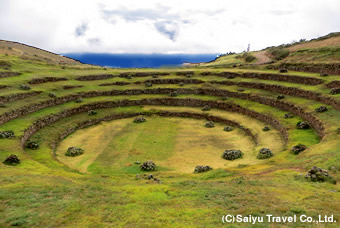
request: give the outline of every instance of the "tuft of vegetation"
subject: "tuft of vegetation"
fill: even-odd
[[[272,56],[274,57],[272,58],[278,61],[283,59],[287,57],[289,54],[290,53],[288,49],[280,47],[272,47],[267,50],[267,54],[268,53]]]

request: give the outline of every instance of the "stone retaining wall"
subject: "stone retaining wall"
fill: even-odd
[[[34,78],[27,83],[30,84],[38,84],[50,82],[65,81],[69,80],[66,78],[50,77],[42,77],[40,78]]]
[[[81,81],[86,81],[101,80],[107,79],[115,77],[117,77],[111,74],[100,74],[98,75],[92,75],[80,76],[76,78],[76,80]]]
[[[21,93],[11,94],[3,96],[0,96],[0,103],[6,103],[22,99],[33,96],[34,96],[38,95],[43,92],[41,91],[32,91],[34,92]]]
[[[22,73],[16,72],[0,72],[0,78],[2,78],[16,76],[20,75]]]

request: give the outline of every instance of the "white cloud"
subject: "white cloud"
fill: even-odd
[[[21,0],[0,0],[0,39],[14,40],[36,46],[59,53],[73,52],[152,53],[223,53],[229,51],[244,51],[250,42],[252,50],[259,49],[304,38],[310,39],[331,32],[340,31],[340,5],[337,0],[288,0],[284,1],[262,0],[230,0],[191,1],[175,0],[117,0],[113,1],[107,0],[60,0],[56,1],[37,0],[33,1]]]

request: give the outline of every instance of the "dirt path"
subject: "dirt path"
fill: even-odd
[[[255,64],[258,65],[265,64],[271,61],[271,59],[267,56],[265,51],[258,51],[260,52],[256,52],[253,54],[257,59],[257,60]]]

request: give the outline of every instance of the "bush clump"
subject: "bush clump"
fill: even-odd
[[[0,139],[5,138],[14,138],[15,136],[13,131],[9,130],[10,131],[0,131]]]
[[[260,149],[260,150],[257,156],[258,159],[265,159],[269,158],[273,156],[273,154],[271,150],[267,148],[264,148]]]
[[[224,132],[225,131],[229,132],[233,130],[234,128],[230,126],[225,126],[224,128]]]
[[[75,101],[76,103],[80,103],[84,100],[80,97],[76,99]]]
[[[213,122],[214,121],[208,121],[205,123],[205,127],[209,128],[213,128],[215,126]]]
[[[48,94],[49,97],[54,98],[56,97],[56,94],[52,92]]]
[[[205,106],[200,110],[205,111],[209,111],[210,109],[210,107],[206,105],[207,106]]]
[[[331,183],[336,184],[336,180],[330,175],[329,174],[327,170],[313,166],[308,172],[305,177],[307,179],[313,182],[326,182],[326,181]]]
[[[180,81],[179,86],[184,86],[184,84],[185,83],[181,82]]]
[[[22,90],[30,90],[31,88],[29,85],[23,84],[22,85],[21,84],[19,88]]]
[[[310,127],[308,123],[303,121],[299,121],[296,125],[298,129],[309,129]]]
[[[340,88],[333,88],[332,90],[331,88],[330,94],[332,95],[336,95],[340,93]]]
[[[277,98],[279,100],[281,100],[285,98],[285,96],[283,95],[278,95]]]
[[[89,116],[92,116],[97,114],[98,113],[94,110],[89,110],[88,113]]]
[[[3,164],[8,165],[16,165],[20,163],[20,159],[15,155],[11,154],[13,155],[9,155],[11,156],[7,157],[5,161],[3,161]]]
[[[243,152],[242,154],[241,150],[225,150],[222,155],[222,158],[228,160],[234,160],[242,157],[243,156]]]
[[[328,108],[325,106],[320,106],[320,107],[315,109],[315,111],[320,113],[328,111]]]
[[[274,48],[270,48],[267,52],[273,56],[275,60],[281,60],[285,58],[289,55],[289,50],[285,48],[279,47],[272,47]]]
[[[146,121],[147,120],[143,117],[137,117],[134,119],[134,123],[142,123]]]
[[[39,148],[39,144],[37,142],[31,141],[32,142],[28,142],[26,146],[26,148],[30,149],[35,150]]]
[[[291,113],[286,113],[284,114],[284,118],[288,119],[286,118],[292,118],[295,116]]]
[[[261,130],[265,131],[269,131],[271,129],[267,126],[266,126]]]
[[[79,156],[83,154],[84,152],[85,151],[81,148],[77,147],[69,147],[65,153],[66,156],[73,157]]]
[[[146,82],[145,85],[145,87],[152,87],[152,83],[150,82]]]
[[[174,91],[170,93],[169,96],[174,97],[176,97],[178,95],[177,91]]]
[[[304,151],[304,149],[305,151],[307,147],[306,146],[302,144],[297,144],[299,145],[295,145],[291,150],[292,153],[296,155]]]
[[[280,68],[282,69],[279,69],[279,73],[287,73],[288,71],[288,70],[284,68]]]
[[[212,167],[208,166],[203,166],[200,165],[196,166],[194,171],[195,173],[199,173],[206,172],[212,170]]]
[[[156,165],[153,161],[149,160],[151,161],[146,161],[141,164],[140,169],[143,171],[154,171],[156,169]]]

